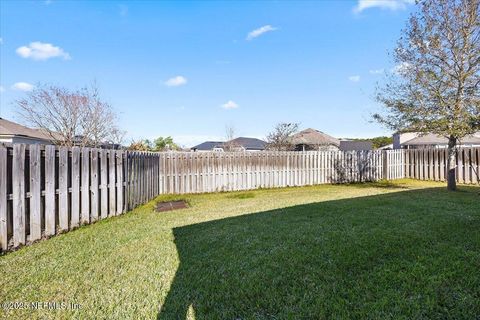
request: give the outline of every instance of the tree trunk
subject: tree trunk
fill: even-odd
[[[451,191],[455,191],[457,189],[456,182],[456,152],[457,138],[453,136],[450,136],[448,144],[448,162],[447,171],[448,169],[447,176],[447,189]]]

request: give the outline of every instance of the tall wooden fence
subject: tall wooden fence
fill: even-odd
[[[403,152],[399,151],[377,151],[341,152],[327,151],[317,152],[313,151],[305,152],[252,152],[236,153],[206,152],[164,153],[160,154],[160,193],[178,194],[243,190],[262,188],[314,185],[318,184],[371,181],[382,179],[396,179],[404,177]]]
[[[21,144],[7,145],[0,144],[0,249],[5,250],[16,247],[109,217],[117,215],[147,202],[160,194],[177,194],[228,191],[335,183],[373,181],[381,179],[397,179],[407,177],[430,180],[444,180],[446,169],[446,150],[402,150],[380,151],[336,152],[323,151],[297,152],[192,153],[188,152],[164,153],[131,152],[73,147],[73,148]],[[475,174],[480,172],[480,149],[462,149],[458,154],[458,182],[474,182]]]
[[[138,205],[146,202],[159,194],[159,154],[151,153],[130,153],[122,151],[82,148],[75,147],[71,148],[22,144],[4,145],[0,144],[0,249],[5,250],[73,229],[83,224],[88,224],[112,216],[118,215]]]
[[[448,155],[446,149],[418,149],[416,150],[404,150],[405,177],[423,180],[445,181],[447,176],[447,169]],[[461,148],[457,150],[456,163],[457,167],[456,174],[457,182],[469,184],[479,182],[480,174],[480,148]]]

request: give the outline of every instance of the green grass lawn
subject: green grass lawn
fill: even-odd
[[[336,185],[186,196],[191,208],[167,213],[153,213],[153,202],[120,217],[105,220],[27,247],[0,257],[0,302],[60,302],[81,304],[79,310],[0,310],[0,315],[11,319],[58,318],[104,319],[311,319],[367,318],[390,319],[434,318],[471,319],[480,317],[480,188],[463,186],[455,193],[447,192],[442,184],[403,180],[392,184]]]

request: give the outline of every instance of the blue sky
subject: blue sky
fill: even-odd
[[[380,0],[293,2],[284,1],[194,2],[118,1],[0,1],[0,117],[19,121],[13,102],[38,83],[55,84],[75,89],[97,81],[104,97],[119,112],[121,125],[128,133],[126,140],[170,135],[183,145],[189,146],[204,140],[223,138],[226,125],[233,125],[240,136],[264,137],[277,122],[300,122],[302,128],[312,127],[337,137],[370,137],[390,133],[378,125],[370,122],[370,115],[379,108],[373,98],[376,83],[382,81],[385,72],[394,67],[387,52],[393,49],[413,7],[410,0]]]

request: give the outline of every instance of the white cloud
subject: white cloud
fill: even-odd
[[[355,75],[348,77],[349,80],[353,82],[359,82],[360,80],[360,76],[358,75]]]
[[[399,10],[405,10],[408,4],[413,4],[415,0],[358,0],[357,5],[353,8],[354,13],[359,13],[367,9],[372,8],[378,8],[392,10],[392,11]]]
[[[370,74],[382,74],[384,73],[384,69],[383,68],[381,69],[374,69],[369,71]]]
[[[32,84],[25,82],[18,82],[14,84],[13,84],[11,88],[18,91],[30,91],[34,89],[34,87]]]
[[[181,76],[175,76],[175,77],[168,79],[165,83],[166,86],[170,87],[181,86],[186,84],[187,83],[187,79],[185,77]]]
[[[69,60],[71,56],[61,48],[53,45],[49,43],[35,42],[31,42],[28,46],[24,46],[20,47],[15,52],[20,56],[24,58],[30,58],[34,60],[46,60],[50,58],[54,58],[57,57],[62,58],[65,60]]]
[[[0,85],[0,93],[4,92],[5,90],[5,88],[4,87]]]
[[[277,28],[273,27],[270,25],[265,25],[248,33],[246,40],[250,40],[249,41],[267,32],[269,32],[277,30]]]
[[[403,62],[395,66],[391,69],[391,72],[397,75],[400,75],[405,74],[410,70],[411,66],[408,62]]]
[[[228,110],[231,109],[235,109],[239,107],[239,105],[233,101],[231,100],[229,100],[229,101],[222,105],[220,106],[223,108]]]

